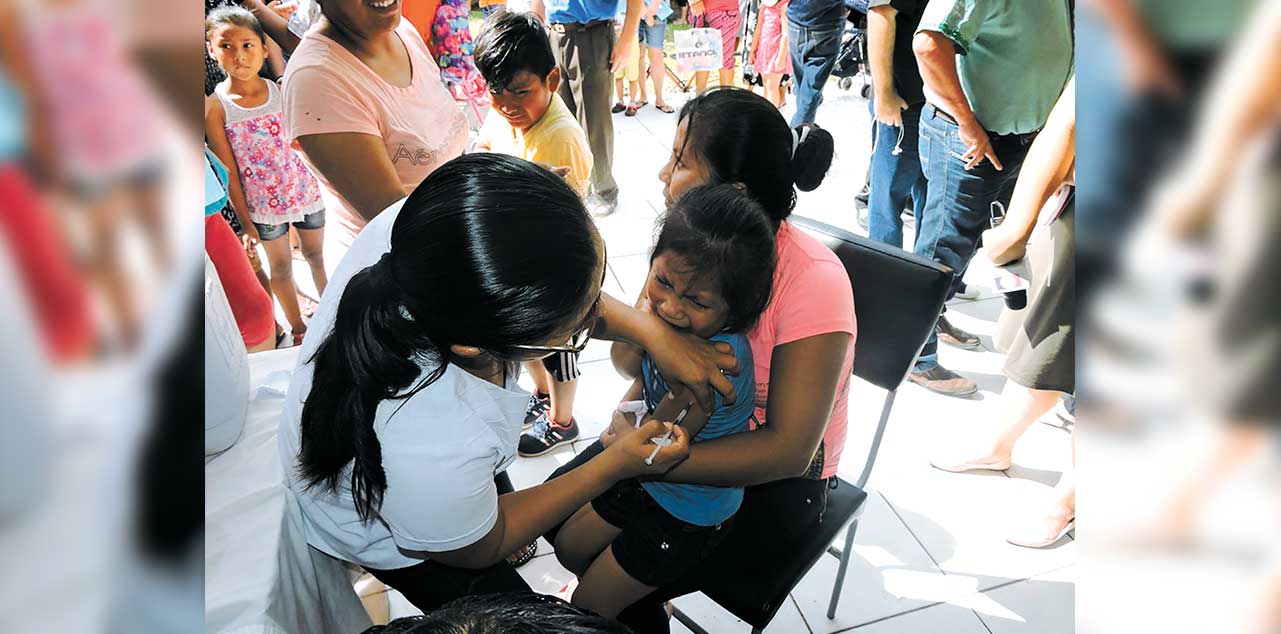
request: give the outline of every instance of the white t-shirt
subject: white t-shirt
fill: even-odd
[[[312,383],[314,366],[308,362],[333,327],[337,305],[348,281],[355,273],[377,262],[390,248],[391,230],[404,199],[384,210],[363,229],[335,271],[314,316],[290,386],[278,437],[288,486],[297,495],[304,517],[309,544],[339,559],[378,569],[398,569],[421,563],[430,551],[454,550],[473,544],[489,532],[497,521],[498,495],[492,478],[513,461],[529,395],[516,386],[516,371],[510,372],[505,390],[450,364],[439,380],[405,401],[384,401],[376,411],[374,429],[380,443],[387,487],[380,512],[367,523],[361,521],[350,494],[350,467],[342,474],[338,493],[306,488],[297,474],[301,412]]]

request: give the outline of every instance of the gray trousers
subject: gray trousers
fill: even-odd
[[[614,201],[618,195],[618,186],[612,174],[613,142],[614,131],[610,109],[613,86],[613,78],[609,67],[615,36],[611,19],[584,24],[553,24],[551,30],[551,41],[555,57],[564,78],[558,92],[585,132],[594,158],[590,187],[594,193],[605,200]]]

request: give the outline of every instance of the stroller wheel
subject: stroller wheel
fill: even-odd
[[[843,77],[838,79],[838,87],[843,90],[849,90],[853,83],[851,78],[847,77]]]
[[[860,90],[860,95],[866,99],[871,97],[871,84],[864,84]]]

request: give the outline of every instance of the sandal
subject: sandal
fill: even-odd
[[[295,347],[300,346],[302,343],[306,334],[306,331],[299,333],[292,333],[292,346]]]
[[[656,109],[663,113],[670,114],[674,113],[676,111],[669,105],[665,103],[663,104],[657,104]]]
[[[628,109],[628,106],[621,101],[618,101],[611,109],[611,114],[617,114]]]
[[[532,560],[537,552],[537,541],[534,541],[519,549],[505,560],[514,567],[520,567]]]
[[[626,109],[625,116],[632,117],[636,116],[639,106],[633,105],[629,105]]]

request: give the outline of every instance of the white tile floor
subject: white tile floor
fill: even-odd
[[[942,347],[943,364],[978,381],[981,393],[969,399],[947,398],[906,383],[901,389],[869,488],[873,489],[856,538],[855,551],[835,620],[826,618],[827,603],[836,570],[836,560],[824,557],[798,585],[769,628],[768,632],[826,634],[852,630],[862,634],[941,632],[960,634],[1054,633],[1074,630],[1076,544],[1069,537],[1050,550],[1034,551],[1011,546],[1004,541],[1005,530],[1030,499],[1055,483],[1072,458],[1069,433],[1056,426],[1035,424],[1017,446],[1012,467],[1006,472],[957,475],[931,469],[927,461],[934,450],[971,435],[989,423],[1003,385],[1002,356],[989,350],[1002,301],[986,288],[987,270],[977,257],[966,279],[985,293],[979,300],[954,300],[949,315],[954,324],[984,337],[985,348],[974,352]],[[657,173],[669,150],[677,118],[646,107],[634,118],[615,116],[615,175],[622,187],[620,211],[597,223],[607,242],[611,277],[606,290],[629,302],[636,298],[648,267],[647,255],[662,195]],[[848,92],[829,85],[817,121],[835,135],[838,155],[822,187],[800,195],[796,213],[863,234],[855,220],[852,199],[864,182],[870,148],[867,106],[855,87]],[[583,357],[583,375],[575,410],[583,435],[575,444],[534,459],[518,459],[510,473],[517,488],[537,484],[599,433],[627,384],[611,370],[606,345],[593,343]],[[852,389],[849,438],[841,473],[851,480],[858,476],[884,392],[857,380]],[[519,571],[536,591],[556,594],[572,580],[572,575],[559,566],[548,543],[540,542],[538,556]],[[711,632],[750,632],[750,627],[698,594],[678,599],[675,604]],[[387,595],[391,618],[416,612],[394,590]],[[304,289],[310,284],[304,263],[298,262],[296,277]],[[679,109],[684,97],[673,96],[669,102]],[[674,623],[673,632],[687,631]],[[909,224],[906,240],[914,238]]]

